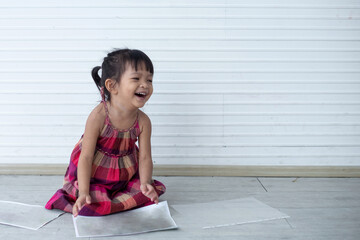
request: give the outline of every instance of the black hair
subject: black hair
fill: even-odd
[[[104,59],[101,67],[99,66],[94,67],[91,72],[92,77],[96,85],[100,92],[103,86],[104,91],[103,96],[104,100],[111,100],[110,92],[106,89],[105,84],[106,79],[112,79],[119,83],[122,76],[126,69],[128,63],[137,71],[138,67],[142,64],[147,68],[145,69],[154,75],[154,70],[152,62],[148,56],[143,52],[139,50],[125,48],[127,49],[116,49],[108,54]],[[101,69],[102,70],[101,79],[98,72]]]

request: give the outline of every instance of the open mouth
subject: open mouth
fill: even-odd
[[[144,98],[148,95],[146,93],[142,92],[137,92],[139,93],[135,93],[135,95],[141,98]]]

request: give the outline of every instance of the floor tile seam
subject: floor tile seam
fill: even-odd
[[[256,177],[257,180],[265,191],[265,192],[269,192],[268,191],[258,177],[257,179]]]
[[[288,218],[284,218],[284,219],[290,227],[292,229],[294,229],[294,225],[293,227],[292,225],[288,220]]]
[[[360,208],[360,206],[350,207],[336,207],[332,206],[324,207],[281,207],[271,206],[275,208],[276,208],[280,211],[285,210],[283,211],[290,210],[307,210],[322,209],[326,210],[327,209],[339,210],[343,209],[347,209],[352,210]]]
[[[322,191],[317,189],[311,190],[298,190],[294,189],[289,191],[281,190],[283,191],[273,190],[270,188],[266,188],[267,190],[267,192],[271,193],[306,193],[310,192],[321,193],[348,193],[360,195],[360,191],[359,193],[353,193],[355,192],[350,190],[348,191],[333,191],[335,190],[327,191]]]

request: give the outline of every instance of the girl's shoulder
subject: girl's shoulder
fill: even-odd
[[[147,128],[151,129],[151,121],[147,114],[140,110],[138,110],[138,121],[141,133],[143,130],[144,129],[149,129]]]
[[[96,106],[94,108],[91,112],[88,117],[87,124],[90,124],[91,126],[99,131],[100,134],[105,124],[106,116],[106,112],[104,104],[101,102]]]

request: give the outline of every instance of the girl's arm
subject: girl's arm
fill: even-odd
[[[142,192],[153,201],[157,203],[158,201],[158,196],[154,188],[151,184],[152,184],[152,180],[153,164],[151,154],[151,122],[148,116],[144,113],[140,111],[140,126],[141,132],[139,138],[139,172]]]
[[[76,216],[85,203],[91,204],[91,199],[89,193],[90,182],[92,167],[92,163],[94,156],[97,139],[100,134],[103,118],[99,112],[99,107],[96,107],[90,114],[87,120],[85,128],[84,136],[83,136],[81,153],[79,159],[77,173],[78,182],[79,186],[79,195],[77,200],[73,208],[73,214]]]
[[[151,122],[149,118],[145,113],[141,112],[140,113],[140,118],[141,132],[139,138],[139,168],[140,180],[142,184],[146,184],[147,183],[151,184],[152,178],[153,164],[151,154]]]

